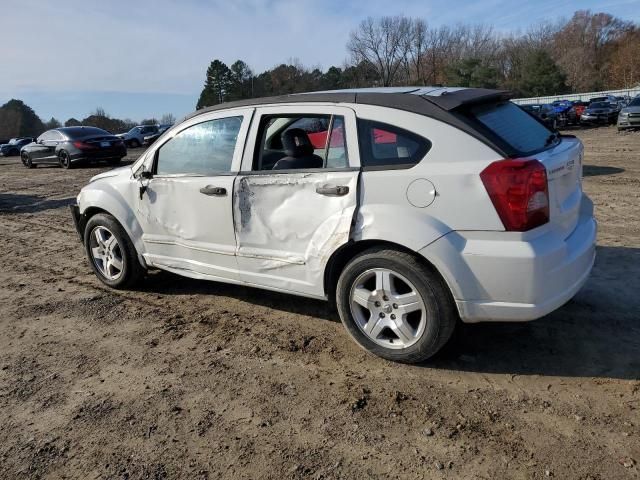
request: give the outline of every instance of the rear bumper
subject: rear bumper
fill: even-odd
[[[420,251],[423,255],[434,263],[450,286],[462,320],[467,323],[491,321],[527,321],[539,318],[555,310],[571,299],[585,283],[594,264],[597,229],[591,201],[583,197],[579,222],[570,236],[564,239],[555,232],[549,231],[531,239],[524,240],[505,232],[496,235],[489,232],[452,232]]]
[[[99,160],[120,159],[126,156],[127,152],[125,146],[120,148],[116,148],[105,150],[98,150],[94,151],[88,150],[78,152],[70,155],[70,159],[74,162],[84,160]]]

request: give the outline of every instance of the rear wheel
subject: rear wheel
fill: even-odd
[[[449,291],[439,276],[421,263],[412,255],[399,251],[386,248],[375,248],[366,251],[354,258],[341,273],[337,286],[336,301],[341,319],[348,331],[360,346],[377,355],[390,360],[409,363],[424,362],[441,350],[453,334],[458,318],[457,312]]]
[[[61,167],[65,169],[69,169],[72,168],[72,163],[69,154],[65,151],[63,150],[59,152],[58,157],[59,163]]]
[[[21,155],[21,160],[23,164],[26,168],[35,168],[35,163],[34,165],[30,156],[27,152],[22,152]]]
[[[131,148],[139,148],[141,146],[140,142],[136,139],[135,138],[130,141]]]
[[[122,227],[110,214],[95,214],[87,223],[84,234],[84,240],[85,250],[91,266],[99,279],[105,284],[113,288],[122,289],[130,287],[139,281],[144,276],[144,269],[138,260],[137,253],[133,244]]]

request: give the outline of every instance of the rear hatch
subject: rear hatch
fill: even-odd
[[[582,167],[583,147],[581,142],[573,136],[563,136],[549,129],[541,122],[511,102],[503,101],[470,106],[465,114],[483,133],[500,145],[510,158],[535,159],[543,164],[547,172],[549,195],[549,211],[551,227],[565,238],[571,234],[577,225],[582,195]]]

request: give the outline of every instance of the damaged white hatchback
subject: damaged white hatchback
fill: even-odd
[[[477,89],[405,88],[329,92],[244,101],[201,110],[171,128],[132,165],[97,175],[82,189],[72,211],[91,266],[101,281],[114,288],[125,288],[142,278],[149,267],[190,277],[232,283],[334,301],[346,329],[361,346],[387,359],[419,363],[435,354],[450,338],[457,322],[522,321],[540,318],[568,301],[584,285],[595,258],[596,225],[591,201],[581,192],[582,146],[578,139],[554,132],[509,101],[507,92]]]

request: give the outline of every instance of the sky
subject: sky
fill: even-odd
[[[139,120],[171,113],[178,117],[193,111],[204,81],[206,67],[216,57],[229,64],[242,58],[256,73],[296,58],[306,65],[325,69],[333,65],[342,65],[348,56],[345,46],[351,31],[367,16],[402,15],[424,18],[431,26],[461,23],[492,25],[498,31],[526,30],[530,25],[571,16],[577,9],[604,11],[628,20],[640,22],[640,0],[451,0],[135,0],[0,0],[1,33],[0,38],[0,104],[12,98],[23,99],[45,121],[53,116],[63,121],[71,117],[84,118],[99,106],[115,117]]]

